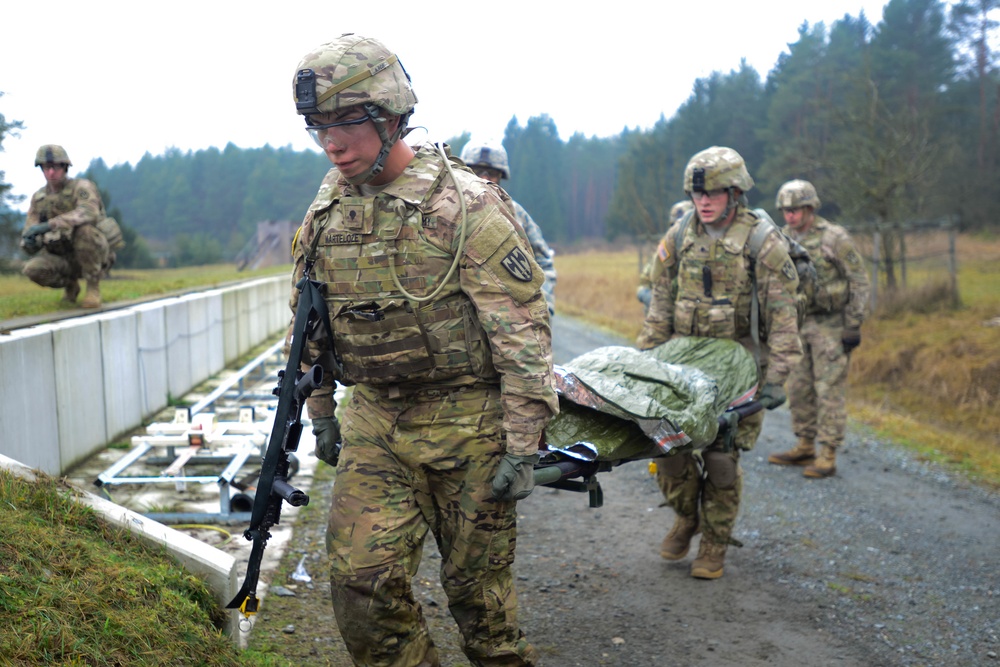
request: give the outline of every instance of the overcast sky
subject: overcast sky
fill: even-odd
[[[23,0],[3,4],[0,46],[0,112],[9,120],[22,120],[26,129],[4,140],[0,166],[16,194],[29,195],[45,183],[33,162],[36,149],[44,143],[63,144],[74,163],[71,176],[86,169],[91,160],[101,156],[107,164],[136,163],[147,152],[156,156],[172,146],[185,151],[232,144],[245,148],[265,146],[315,149],[292,105],[292,78],[300,57],[315,46],[347,32],[378,38],[398,55],[411,76],[419,101],[410,125],[426,126],[430,139],[441,140],[469,131],[474,135],[500,137],[512,115],[524,126],[530,117],[549,114],[564,140],[576,133],[604,138],[628,128],[649,129],[663,115],[668,118],[689,95],[696,78],[736,69],[744,57],[764,78],[805,21],[829,25],[846,14],[864,13],[874,25],[881,21],[884,0],[771,0],[766,3],[724,0],[709,3],[618,0],[594,4],[543,0],[503,0],[493,3],[443,0],[409,3],[396,0],[313,3],[210,0],[149,3],[102,0],[44,2]]]

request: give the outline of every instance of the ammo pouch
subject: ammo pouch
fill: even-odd
[[[395,299],[381,303],[373,302],[346,305],[340,308],[332,320],[332,326],[337,342],[337,349],[348,381],[375,386],[443,380],[465,375],[496,377],[488,344],[484,345],[478,334],[479,327],[469,320],[469,314],[463,304],[464,298],[449,298],[425,308],[416,307],[409,301]],[[475,363],[470,357],[470,349],[476,358]]]
[[[110,217],[106,217],[99,221],[96,225],[106,238],[109,248],[113,251],[123,248],[125,244],[120,227],[115,219]]]

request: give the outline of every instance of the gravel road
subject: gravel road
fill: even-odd
[[[522,625],[548,667],[611,665],[625,667],[683,666],[826,665],[849,666],[1000,665],[1000,496],[975,486],[851,425],[835,478],[809,481],[798,470],[766,464],[767,455],[793,444],[787,408],[768,413],[758,448],[744,456],[745,481],[744,504],[735,534],[745,547],[729,549],[724,578],[713,581],[696,580],[687,575],[691,558],[669,563],[658,556],[658,546],[673,519],[644,463],[632,462],[600,476],[605,498],[603,508],[589,508],[586,494],[540,488],[521,504],[516,571]],[[323,544],[324,512],[299,513],[284,559],[273,575],[287,596],[268,595],[251,636],[250,645],[283,653],[295,665],[350,665],[339,639],[331,610]],[[422,604],[447,665],[465,665],[437,578],[438,556],[430,544],[414,586]],[[556,363],[562,363],[596,346],[629,343],[558,315],[553,322]],[[318,473],[311,492],[314,506],[328,507],[331,481]],[[283,579],[303,557],[314,581],[306,585]]]

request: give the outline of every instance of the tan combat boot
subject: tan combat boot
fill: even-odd
[[[798,465],[807,466],[813,463],[815,456],[815,450],[814,441],[809,438],[800,437],[797,444],[790,450],[769,455],[768,460],[769,463],[781,465]]]
[[[834,475],[836,471],[836,448],[827,445],[823,445],[818,456],[813,463],[805,468],[803,472],[804,476],[812,478],[825,478]]]
[[[65,287],[64,294],[62,298],[62,302],[69,304],[75,304],[80,292],[79,282],[76,279],[71,282]]]
[[[102,305],[100,289],[98,281],[93,281],[87,280],[87,286],[86,293],[80,305],[83,308],[97,308]]]
[[[703,579],[719,579],[723,574],[724,560],[728,545],[707,541],[703,535],[700,545],[698,555],[692,563],[690,573],[692,577]]]
[[[699,532],[699,523],[697,517],[688,517],[677,515],[672,528],[661,544],[660,553],[661,557],[668,560],[678,560],[684,558],[688,553],[693,536]]]

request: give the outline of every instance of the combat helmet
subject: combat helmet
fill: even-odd
[[[689,194],[696,191],[708,191],[726,188],[738,188],[744,193],[753,188],[754,182],[747,170],[744,160],[737,151],[727,147],[712,146],[696,154],[689,160],[684,173],[684,191]]]
[[[345,33],[333,41],[322,44],[306,54],[298,64],[293,80],[293,92],[297,113],[306,116],[307,129],[316,141],[323,147],[318,130],[330,128],[312,119],[312,115],[333,113],[349,107],[361,106],[373,122],[382,142],[382,149],[369,171],[351,180],[354,184],[367,182],[380,173],[391,148],[405,133],[408,119],[417,101],[409,77],[398,58],[379,41],[350,33]],[[399,116],[399,124],[391,136],[386,127],[392,116]]]
[[[47,163],[62,164],[72,167],[72,163],[67,153],[63,147],[59,145],[50,144],[41,146],[36,153],[35,162],[35,166],[41,166]]]
[[[506,151],[500,142],[471,140],[465,146],[461,153],[461,159],[468,167],[483,166],[488,167],[501,172],[504,179],[510,179],[510,173],[508,156]]]
[[[715,221],[702,220],[706,224],[715,224],[725,220],[737,205],[747,206],[748,202],[745,193],[754,187],[754,182],[747,169],[745,162],[740,154],[732,148],[713,146],[696,153],[689,161],[684,172],[684,190],[689,197],[696,192],[705,192],[714,190],[725,189],[727,193],[727,206]],[[737,196],[735,189],[741,191]]]
[[[780,188],[776,197],[776,206],[779,210],[806,207],[810,207],[815,211],[820,208],[821,202],[813,184],[805,180],[796,179],[785,183]]]

